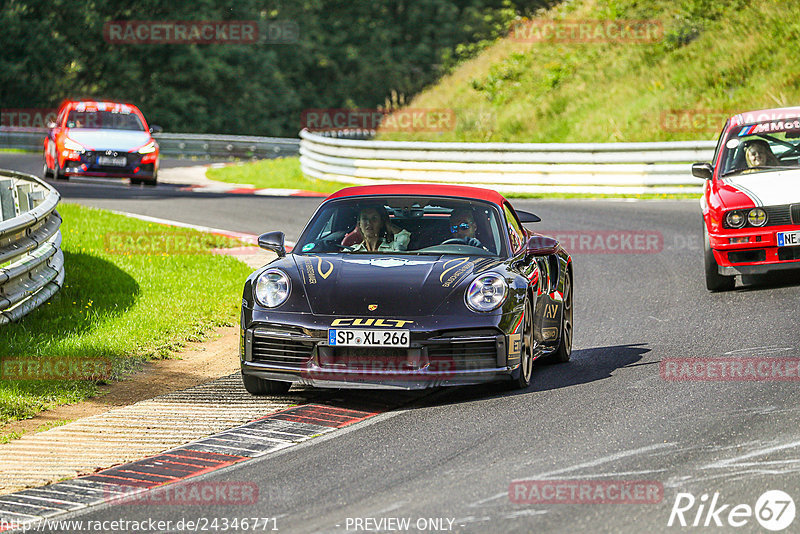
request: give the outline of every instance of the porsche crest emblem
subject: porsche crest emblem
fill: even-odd
[[[377,310],[378,306],[377,304],[372,304],[368,305],[368,310],[372,312],[376,310]]]

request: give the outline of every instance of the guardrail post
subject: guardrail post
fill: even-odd
[[[33,186],[30,184],[21,184],[16,187],[18,204],[20,214],[31,210],[35,206],[32,206],[29,197]]]
[[[0,180],[0,221],[9,220],[17,216],[16,204],[14,196],[14,179],[6,179],[4,180]]]

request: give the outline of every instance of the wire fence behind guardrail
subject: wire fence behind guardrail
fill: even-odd
[[[55,209],[61,197],[54,188],[34,176],[13,171],[0,170],[0,326],[19,319],[45,302],[62,287],[64,279],[64,258],[61,249],[60,216]]]
[[[690,162],[711,160],[715,145],[714,141],[639,143],[454,143],[378,141],[347,138],[351,136],[313,133],[305,130],[301,132],[300,160],[302,171],[308,176],[319,179],[364,184],[387,182],[424,182],[465,184],[486,187],[506,192],[611,193],[696,193],[702,190],[702,180],[692,177]]]

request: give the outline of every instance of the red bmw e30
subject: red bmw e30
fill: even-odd
[[[701,204],[704,219],[705,273],[707,289],[714,291],[728,290],[734,287],[736,275],[752,275],[787,269],[800,269],[800,107],[754,111],[735,115],[726,122],[719,139],[712,163],[695,163],[692,167],[693,175],[706,180]]]

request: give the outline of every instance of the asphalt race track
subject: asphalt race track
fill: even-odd
[[[695,201],[659,202],[520,200],[512,203],[543,218],[535,229],[544,233],[591,236],[581,252],[574,243],[575,347],[569,364],[534,367],[533,384],[527,391],[509,392],[497,385],[444,389],[416,396],[410,404],[298,446],[203,476],[202,481],[254,481],[259,487],[258,503],[250,506],[110,506],[88,510],[71,518],[99,520],[158,518],[164,520],[255,517],[274,518],[280,532],[363,532],[364,519],[392,521],[410,519],[410,531],[496,532],[652,532],[705,531],[731,531],[730,521],[745,521],[738,532],[764,532],[754,514],[728,517],[735,505],[747,505],[755,511],[757,499],[767,490],[781,490],[800,497],[800,412],[796,360],[793,380],[713,381],[666,380],[660,371],[664,360],[678,358],[768,359],[772,366],[800,357],[800,322],[797,311],[800,298],[800,274],[793,270],[778,278],[751,280],[728,293],[712,294],[704,289],[700,208]],[[121,185],[56,183],[66,201],[252,233],[282,229],[294,240],[320,199],[188,194],[163,185],[151,189]],[[663,495],[649,503],[574,503],[530,504],[511,502],[508,488],[514,480],[645,481],[663,488]],[[0,167],[38,173],[39,156],[0,153]],[[649,250],[609,250],[641,230],[654,237]],[[680,529],[678,518],[667,524],[679,493],[690,493],[697,502],[688,508],[688,496],[681,499],[685,521],[699,527]],[[729,505],[712,518],[707,513],[714,498],[717,508]],[[334,395],[347,400],[347,391]]]

